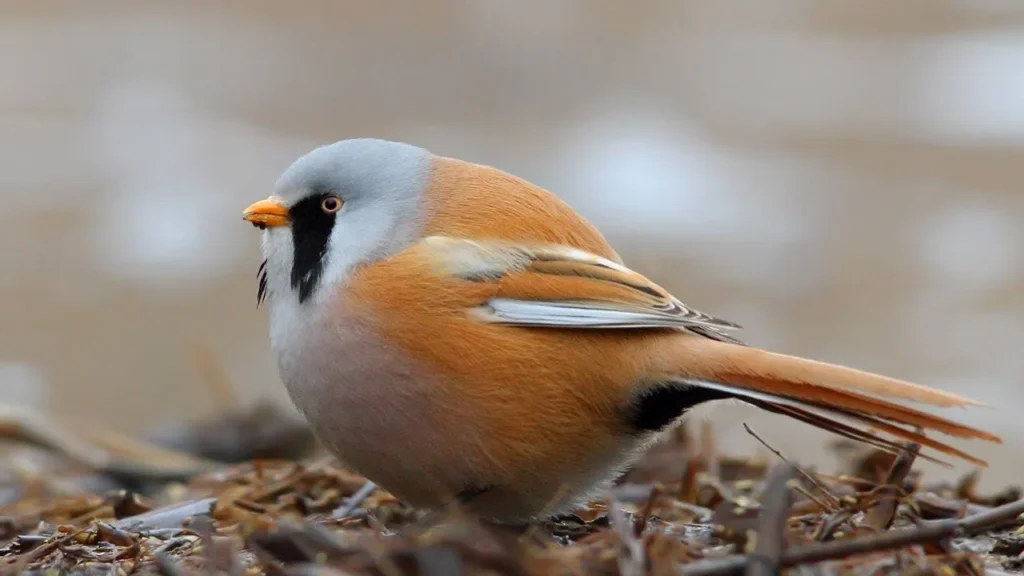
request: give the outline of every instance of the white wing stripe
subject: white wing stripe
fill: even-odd
[[[601,307],[593,307],[578,303],[565,303],[538,301],[530,301],[502,298],[494,298],[489,300],[486,307],[477,308],[475,313],[487,321],[506,323],[532,325],[589,327],[644,327],[659,326],[685,328],[687,323],[694,325],[706,325],[718,328],[713,322],[702,322],[698,319],[690,319],[685,323],[680,323],[680,319],[675,316],[663,317],[643,311],[632,311]]]

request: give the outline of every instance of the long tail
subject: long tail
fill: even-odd
[[[890,451],[899,450],[897,441],[888,439],[871,430],[875,429],[981,466],[988,466],[985,461],[924,435],[929,430],[960,438],[979,439],[1002,444],[1001,438],[978,429],[897,404],[884,398],[903,400],[942,407],[985,406],[979,402],[950,393],[887,377],[845,367],[713,340],[698,336],[685,336],[676,341],[672,354],[671,380],[684,385],[712,389],[766,410],[791,417],[822,429]],[[858,428],[855,424],[868,425],[869,429]]]

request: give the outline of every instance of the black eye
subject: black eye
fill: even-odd
[[[321,205],[322,210],[327,213],[334,213],[338,211],[342,206],[342,201],[334,196],[328,196],[322,200]]]

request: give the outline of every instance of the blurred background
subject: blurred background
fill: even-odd
[[[290,408],[269,350],[265,312],[255,308],[260,235],[239,217],[244,206],[267,195],[276,177],[295,158],[318,145],[349,137],[372,136],[408,141],[447,155],[497,166],[553,190],[599,226],[629,263],[698,309],[739,322],[752,345],[873,370],[970,395],[994,406],[952,415],[1007,437],[1004,447],[967,445],[992,462],[985,484],[1015,482],[1024,470],[1021,376],[1024,371],[1024,7],[1020,0],[774,0],[636,0],[621,2],[572,0],[276,1],[9,0],[0,5],[0,241],[0,397],[5,402],[130,433],[186,418],[204,418],[227,403],[270,399]],[[803,462],[832,462],[827,434],[740,406],[716,409],[723,440],[737,454],[757,450],[739,423],[748,421],[766,441]]]

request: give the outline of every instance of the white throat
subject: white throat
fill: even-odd
[[[288,365],[317,344],[316,339],[330,338],[325,332],[335,330],[334,322],[327,323],[324,313],[337,298],[343,297],[346,285],[358,267],[389,257],[420,238],[426,219],[424,201],[431,175],[432,155],[422,148],[374,139],[351,139],[320,147],[295,161],[280,177],[274,187],[274,194],[295,211],[291,225],[266,229],[263,234],[262,249],[266,262],[266,303],[269,315],[271,343],[281,365]],[[323,195],[336,195],[343,204],[330,220],[315,220],[324,214],[309,211]],[[299,263],[307,281],[296,287],[292,281],[296,234],[315,234],[301,238]]]

